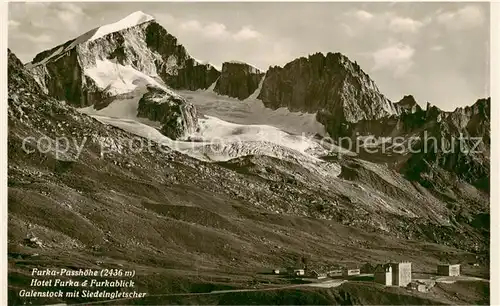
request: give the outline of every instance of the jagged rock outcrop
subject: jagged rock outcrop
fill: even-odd
[[[433,190],[441,191],[446,190],[451,182],[461,180],[469,183],[480,189],[488,191],[490,175],[490,99],[481,99],[471,106],[457,109],[451,112],[446,112],[428,103],[425,110],[419,107],[412,97],[407,96],[395,106],[401,111],[399,115],[394,115],[376,120],[363,120],[350,124],[346,133],[351,139],[350,144],[355,144],[355,149],[359,156],[368,160],[388,164],[403,174],[409,179]],[[370,137],[379,143],[375,147],[360,145],[364,141],[358,141],[360,137]]]
[[[234,61],[223,63],[221,74],[215,86],[214,91],[219,94],[237,98],[240,100],[244,100],[257,90],[264,74],[258,69],[246,63]]]
[[[419,182],[422,186],[438,192],[444,192],[452,182],[464,181],[484,191],[489,192],[490,168],[490,98],[478,100],[475,104],[449,112],[444,111],[435,106],[428,103],[426,109],[422,109],[412,96],[406,96],[394,105],[397,113],[377,119],[363,119],[356,122],[343,122],[342,138],[337,138],[338,144],[345,148],[356,152],[360,158],[374,162],[385,164],[403,174],[409,180]]]
[[[21,61],[13,54],[9,48],[8,50],[8,87],[9,93],[13,93],[18,92],[18,89],[21,88],[29,92],[41,92],[41,89],[39,85],[29,73],[25,70]]]
[[[490,98],[478,100],[474,105],[463,108],[458,108],[452,112],[445,112],[435,106],[427,105],[424,129],[420,134],[421,141],[417,147],[418,151],[409,157],[402,170],[410,179],[416,180],[426,187],[441,188],[448,185],[450,181],[458,179],[466,181],[483,190],[489,191],[490,169]]]
[[[212,65],[199,63],[187,53],[185,48],[150,16],[140,12],[136,12],[113,24],[104,26],[90,31],[77,38],[38,54],[31,63],[26,65],[46,93],[58,99],[65,100],[77,107],[84,107],[111,96],[130,91],[137,87],[137,83],[163,83],[173,88],[194,90],[208,88],[218,77],[220,73]]]
[[[220,73],[216,68],[209,64],[199,62],[188,54],[186,49],[177,42],[177,38],[168,33],[162,26],[155,22],[151,22],[146,29],[146,33],[145,40],[148,48],[160,55],[162,60],[155,63],[160,76],[165,82],[169,86],[175,89],[185,89],[189,90],[206,89],[218,79]]]
[[[272,67],[267,71],[259,97],[267,107],[275,109],[287,106],[289,110],[316,113],[318,121],[324,124],[331,136],[343,135],[345,127],[342,125],[365,120],[377,119],[398,113],[393,104],[383,95],[379,91],[377,87],[367,74],[363,72],[357,64],[352,62],[345,56],[339,53],[317,53],[306,58],[302,57],[287,64],[283,67]]]
[[[147,93],[145,93],[139,101],[138,108],[138,117],[142,117],[162,123],[161,133],[172,139],[177,139],[182,138],[191,133],[195,132],[198,127],[197,113],[195,108],[192,104],[188,103],[182,98],[178,96],[173,96],[158,88],[150,87]]]
[[[422,109],[418,104],[415,99],[412,95],[406,95],[408,96],[404,96],[401,100],[394,104],[396,109],[399,114],[404,113],[413,113],[417,112],[422,111]]]

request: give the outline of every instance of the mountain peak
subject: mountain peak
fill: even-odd
[[[154,17],[145,13],[141,11],[137,11],[130,14],[124,18],[114,23],[109,24],[99,27],[92,37],[88,40],[94,40],[104,36],[108,34],[139,25],[146,22],[154,20]]]
[[[26,68],[30,69],[41,64],[44,64],[58,58],[63,54],[76,47],[87,42],[96,40],[110,34],[131,28],[155,20],[151,15],[146,14],[141,11],[137,11],[132,13],[118,21],[114,23],[108,24],[91,30],[75,38],[53,48],[39,53],[35,56],[31,62],[26,65]]]
[[[256,67],[245,62],[233,60],[232,61],[224,62],[222,66],[221,74],[214,88],[214,92],[215,92],[221,95],[225,95],[243,100],[251,96],[258,88],[264,76],[264,73]]]
[[[405,95],[402,99],[394,104],[397,109],[399,109],[400,114],[401,113],[414,113],[418,111],[421,111],[422,109],[415,99],[412,95]]]
[[[273,67],[268,70],[258,97],[266,107],[275,109],[286,107],[293,112],[301,112],[316,113],[318,121],[324,125],[331,136],[338,136],[345,132],[346,123],[353,123],[363,120],[373,120],[392,115],[397,114],[395,107],[379,90],[372,79],[361,69],[357,63],[349,60],[344,54],[329,52],[325,54],[319,52],[305,57],[301,57],[290,62],[281,67]]]

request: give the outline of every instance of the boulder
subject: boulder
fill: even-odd
[[[148,92],[143,95],[138,104],[138,117],[148,118],[150,120],[160,122],[162,126],[160,131],[166,136],[172,139],[178,139],[183,138],[196,131],[198,127],[197,111],[194,105],[185,101],[182,97],[169,94],[161,89],[154,87],[148,87]]]

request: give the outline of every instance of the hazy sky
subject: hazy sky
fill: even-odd
[[[485,3],[338,3],[238,3],[234,2],[204,3],[138,3],[126,2],[88,3],[9,3],[9,47],[24,62],[30,61],[37,53],[64,42],[100,25],[114,22],[137,10],[150,14],[185,46],[193,57],[202,60],[207,60],[219,67],[223,61],[236,60],[245,61],[265,70],[271,65],[282,65],[298,57],[318,52],[341,52],[357,62],[374,80],[383,94],[393,101],[397,101],[407,94],[413,94],[422,106],[428,101],[446,110],[474,103],[479,98],[489,96],[489,4]]]

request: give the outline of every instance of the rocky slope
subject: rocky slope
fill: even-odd
[[[135,136],[103,124],[77,112],[71,107],[38,92],[40,87],[27,72],[19,66],[20,62],[10,53],[9,76],[9,139],[12,143],[11,163],[14,176],[25,167],[25,159],[31,157],[16,146],[25,136],[46,136],[52,138],[62,135],[73,135],[79,140],[87,137],[91,143],[86,143],[85,149],[77,161],[71,153],[63,154],[56,150],[45,153],[56,167],[63,167],[65,163],[60,164],[61,157],[71,160],[75,166],[81,163],[93,168],[100,153],[95,149],[106,148],[112,156],[111,160],[125,170],[127,178],[138,167],[147,167],[142,179],[163,181],[168,178],[159,179],[165,174],[159,172],[154,174],[149,166],[168,156],[174,157],[178,165],[193,165],[192,173],[188,171],[184,178],[181,168],[172,170],[177,173],[174,179],[192,183],[196,175],[196,186],[206,188],[206,192],[221,192],[234,200],[241,201],[258,209],[279,214],[287,214],[331,220],[350,226],[402,238],[421,239],[473,249],[483,240],[473,231],[465,231],[463,240],[457,241],[449,238],[459,224],[450,226],[449,221],[454,212],[448,209],[445,201],[437,198],[424,188],[413,184],[402,176],[383,165],[345,156],[337,162],[342,168],[339,180],[322,176],[304,167],[299,163],[266,156],[249,156],[218,163],[204,163],[169,150],[166,156],[148,150],[130,155],[126,143]],[[487,195],[460,181],[450,181],[449,186],[455,198],[455,206],[467,211],[468,215],[473,216],[488,212]],[[434,227],[442,236],[428,236],[423,225]],[[147,96],[154,100],[156,91]],[[165,165],[164,172],[172,168]],[[29,143],[30,149],[34,143]]]
[[[417,146],[419,152],[411,155],[401,171],[413,179],[417,179],[423,186],[431,186],[445,190],[450,180],[460,179],[466,181],[483,190],[489,190],[490,172],[490,108],[491,100],[488,98],[479,100],[471,106],[459,108],[452,112],[445,112],[434,106],[428,105],[425,114],[424,131],[420,133],[422,141]]]
[[[449,197],[445,200],[383,165],[347,156],[335,163],[342,167],[341,178],[325,178],[294,162],[263,156],[247,156],[219,163],[208,163],[193,159],[154,142],[147,149],[141,148],[141,138],[83,115],[71,106],[44,93],[33,77],[9,50],[8,148],[9,248],[9,304],[58,302],[62,300],[35,300],[17,296],[20,288],[29,288],[32,267],[89,268],[120,268],[137,270],[135,290],[159,294],[206,290],[228,286],[247,288],[255,285],[255,272],[265,268],[292,265],[302,256],[308,255],[316,266],[392,260],[411,260],[421,271],[433,271],[437,262],[453,260],[467,262],[476,255],[486,254],[489,248],[488,195],[463,181],[449,181]],[[481,115],[481,105],[463,111],[471,131],[487,128],[475,122]],[[74,299],[66,302],[89,303],[88,299]],[[64,144],[62,136],[70,137],[71,142]],[[41,138],[46,145],[37,150]],[[145,97],[154,97],[155,90]]]
[[[350,138],[349,149],[357,152],[361,157],[371,161],[382,162],[391,166],[396,170],[426,186],[446,190],[447,181],[455,179],[464,180],[483,190],[489,189],[490,99],[480,99],[471,107],[459,108],[452,112],[445,112],[429,104],[423,110],[411,95],[405,96],[398,102],[393,104],[381,94],[373,81],[358,65],[339,53],[329,53],[325,55],[318,53],[305,58],[299,58],[281,67],[272,67],[266,74],[259,97],[267,107],[273,108],[286,107],[292,111],[316,112],[318,121],[322,123],[333,139]],[[464,137],[464,151],[461,146],[460,137]],[[476,152],[468,152],[473,146]],[[369,139],[372,143],[367,145]]]
[[[221,74],[215,86],[214,91],[219,94],[244,100],[254,93],[257,89],[264,75],[260,70],[246,63],[234,61],[223,63]]]
[[[196,90],[208,88],[218,77],[220,73],[212,66],[208,64],[200,64],[188,54],[185,48],[150,16],[140,12],[136,12],[113,24],[103,26],[90,31],[77,38],[39,54],[26,66],[33,74],[45,93],[79,107],[91,105],[107,97],[126,92],[136,87],[137,79],[149,83],[163,83],[172,88]]]
[[[225,63],[221,74],[210,65],[198,63],[169,33],[146,14],[135,13],[114,24],[103,26],[36,56],[26,67],[8,50],[8,99],[9,284],[15,304],[34,301],[17,298],[17,289],[29,287],[30,268],[41,265],[77,268],[121,267],[138,270],[138,289],[158,293],[254,287],[255,272],[264,268],[292,265],[305,254],[318,266],[393,260],[411,260],[421,271],[433,271],[437,262],[456,260],[465,263],[478,258],[487,262],[489,239],[490,99],[481,99],[471,106],[447,113],[430,104],[423,110],[411,95],[394,104],[384,97],[362,68],[339,53],[315,54],[269,70],[266,75],[243,63]],[[212,84],[216,93],[241,99],[258,96],[268,108],[315,113],[332,137],[346,136],[355,141],[359,135],[410,141],[416,135],[420,139],[402,148],[393,143],[378,140],[348,154],[328,153],[329,145],[320,145],[324,139],[305,139],[266,125],[235,124],[211,117],[199,118],[196,109],[172,89],[204,90]],[[86,116],[89,110],[106,110],[107,119]],[[342,294],[327,301],[343,303],[355,301]],[[474,147],[472,136],[482,140],[472,153],[461,149]],[[135,120],[160,122],[159,132],[153,127]],[[192,151],[175,149],[173,144],[189,145]],[[207,143],[204,139],[223,138],[223,143]],[[194,135],[198,135],[184,142],[171,140]],[[465,144],[450,141],[465,136]],[[92,105],[85,111],[73,108]],[[195,158],[178,152],[191,152]],[[40,150],[40,139],[47,145]]]
[[[344,124],[354,123],[363,120],[379,119],[397,113],[396,108],[387,98],[380,93],[377,87],[367,74],[363,72],[359,66],[340,53],[316,53],[306,58],[302,57],[295,60],[282,67],[271,67],[267,72],[258,98],[267,106],[274,109],[281,107],[287,107],[292,111],[297,111],[317,113],[317,118],[326,128],[332,137],[344,134]]]

